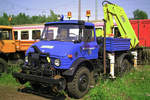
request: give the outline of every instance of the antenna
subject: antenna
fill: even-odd
[[[99,19],[98,18],[97,10],[98,6],[98,0],[95,0],[95,20]]]
[[[79,0],[78,3],[78,20],[81,20],[81,0]]]

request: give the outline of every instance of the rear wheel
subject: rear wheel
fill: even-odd
[[[120,76],[124,75],[124,73],[129,72],[131,69],[131,64],[127,59],[123,59],[123,60],[120,66],[119,67],[118,71]]]
[[[6,61],[4,59],[0,58],[0,73],[8,72],[7,71],[8,65]]]
[[[71,81],[67,83],[68,89],[69,94],[74,97],[76,98],[80,98],[84,96],[88,91],[90,84],[90,73],[88,69],[84,66],[81,66],[77,71],[74,76],[72,80]]]

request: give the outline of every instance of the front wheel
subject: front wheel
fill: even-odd
[[[88,91],[90,84],[90,73],[88,69],[84,66],[81,66],[77,71],[74,76],[72,80],[67,83],[68,91],[70,95],[76,98],[80,98],[84,96]]]

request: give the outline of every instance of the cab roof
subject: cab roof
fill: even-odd
[[[81,20],[64,20],[62,21],[52,22],[48,22],[44,24],[47,25],[51,25],[64,24],[68,24],[81,25],[92,27],[94,27],[94,24],[89,22],[85,22]]]
[[[11,28],[13,27],[9,26],[0,25],[0,29],[13,29]]]

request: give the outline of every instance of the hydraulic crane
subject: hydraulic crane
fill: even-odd
[[[102,5],[103,5],[104,16],[104,20],[106,20],[106,36],[110,36],[111,33],[112,35],[112,29],[114,26],[114,19],[116,23],[120,32],[121,37],[123,38],[127,38],[131,39],[130,49],[131,48],[135,48],[139,42],[139,41],[132,27],[126,14],[123,8],[119,6],[108,1],[103,1]]]

